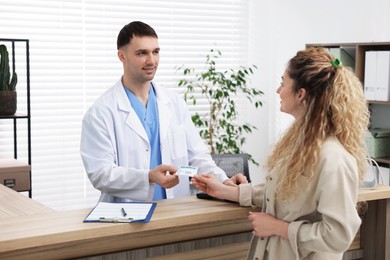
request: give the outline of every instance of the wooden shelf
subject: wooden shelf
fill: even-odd
[[[23,118],[28,118],[28,115],[19,113],[15,113],[14,115],[0,115],[0,119],[8,119]]]
[[[370,104],[385,105],[390,105],[390,101],[382,101],[368,100],[367,102]]]
[[[372,50],[390,50],[390,42],[364,42],[358,43],[314,43],[306,44],[306,47],[312,47],[335,48],[344,48],[351,49],[349,48],[355,49],[355,73],[358,78],[364,83],[365,52]],[[377,104],[381,104],[388,103],[390,106],[390,102],[386,102],[374,101],[376,102],[381,102]],[[369,103],[374,102],[373,100]]]
[[[390,166],[390,157],[383,157],[379,158],[374,158],[378,163],[389,164]]]

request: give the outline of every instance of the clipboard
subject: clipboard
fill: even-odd
[[[143,223],[149,222],[151,218],[157,203],[155,202],[115,202],[111,203],[105,202],[98,202],[96,206],[92,209],[83,221],[86,223],[91,222],[122,223],[145,222]]]

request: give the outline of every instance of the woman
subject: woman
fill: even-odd
[[[369,118],[368,108],[359,79],[347,68],[322,48],[311,48],[299,52],[290,60],[282,78],[281,84],[277,90],[281,100],[281,111],[290,114],[295,118],[294,122],[274,148],[266,164],[268,173],[265,184],[258,185],[242,184],[238,187],[231,187],[221,184],[213,176],[205,174],[193,177],[193,185],[212,196],[239,202],[243,206],[261,207],[262,212],[251,212],[248,218],[253,228],[253,237],[247,259],[342,259],[343,252],[347,250],[358,230],[361,222],[356,210],[359,182],[365,172],[366,156],[363,136],[367,129]]]

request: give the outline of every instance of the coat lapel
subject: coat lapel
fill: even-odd
[[[147,142],[149,143],[149,140],[146,132],[135,111],[134,110],[131,106],[123,86],[120,81],[119,81],[116,88],[115,89],[115,94],[117,98],[118,104],[118,109],[128,114],[125,123],[130,128]]]
[[[169,107],[171,100],[169,96],[164,91],[154,84],[153,85],[155,88],[157,97],[157,101],[159,117],[160,135],[160,143],[164,143],[167,138],[169,128],[171,123],[172,117],[172,113],[177,113],[181,111],[173,111],[169,109]]]

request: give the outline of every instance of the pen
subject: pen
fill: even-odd
[[[123,217],[126,217],[127,215],[126,210],[125,212],[124,208],[121,208],[121,210]]]
[[[100,222],[104,222],[119,223],[130,223],[134,221],[134,219],[132,218],[112,218],[100,217],[99,220]]]

